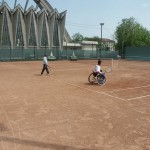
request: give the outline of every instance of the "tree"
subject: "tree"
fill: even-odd
[[[124,53],[124,51],[126,47],[131,46],[149,46],[150,44],[150,31],[149,31],[141,25],[132,17],[128,18],[130,19],[122,19],[121,23],[117,26],[115,33],[115,36],[117,41],[116,48],[120,50],[119,52],[122,56]]]
[[[99,42],[100,38],[97,36],[93,36],[95,37],[85,37],[84,40],[89,41],[95,41]]]
[[[79,33],[77,33],[72,36],[73,42],[78,42],[83,40],[85,38]]]

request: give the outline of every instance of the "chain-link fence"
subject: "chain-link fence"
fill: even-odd
[[[137,60],[150,60],[150,47],[146,47],[142,46],[144,47],[127,47],[125,51],[125,57],[126,59]]]
[[[48,56],[52,56],[56,58],[56,60],[68,60],[72,57],[70,56],[76,56],[78,60],[79,59],[91,59],[108,58],[117,58],[118,51],[101,51],[101,52],[97,50],[65,50],[47,49],[25,49],[21,48],[23,49],[0,49],[0,61],[21,60],[35,60],[42,59],[45,54]]]

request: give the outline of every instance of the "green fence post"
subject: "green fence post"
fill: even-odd
[[[10,44],[10,61],[11,59],[11,40],[9,44]]]

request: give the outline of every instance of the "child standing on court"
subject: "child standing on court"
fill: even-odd
[[[43,67],[41,72],[41,76],[43,74],[46,69],[47,74],[49,74],[48,65],[47,55],[45,54],[43,58]]]

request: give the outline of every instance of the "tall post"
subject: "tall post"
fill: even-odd
[[[34,60],[35,58],[35,40],[34,42]]]
[[[105,23],[100,23],[101,29],[101,36],[100,49],[100,59],[101,57],[102,45],[102,27],[104,24]]]
[[[22,61],[24,57],[23,49],[24,43],[23,41],[21,42],[22,46]]]
[[[0,20],[1,24],[3,21],[3,13],[4,9],[3,12],[1,9],[0,14]],[[0,43],[0,48],[2,45],[2,40]]]
[[[28,5],[29,0],[26,0],[26,2],[24,10],[25,12]]]
[[[92,59],[93,57],[93,41],[92,43]]]
[[[67,45],[67,40],[66,43],[66,53],[67,59],[68,61],[68,56]]]
[[[17,2],[17,0],[15,0],[14,7],[15,9]],[[3,1],[4,1],[5,0],[3,0]]]
[[[11,51],[11,41],[9,42],[10,48],[10,61],[11,59],[11,54],[12,56]]]
[[[123,56],[123,43],[124,45],[123,39],[121,45],[122,43],[121,47],[122,45],[121,52],[121,56]]]
[[[45,56],[46,54],[46,38],[45,40]]]

